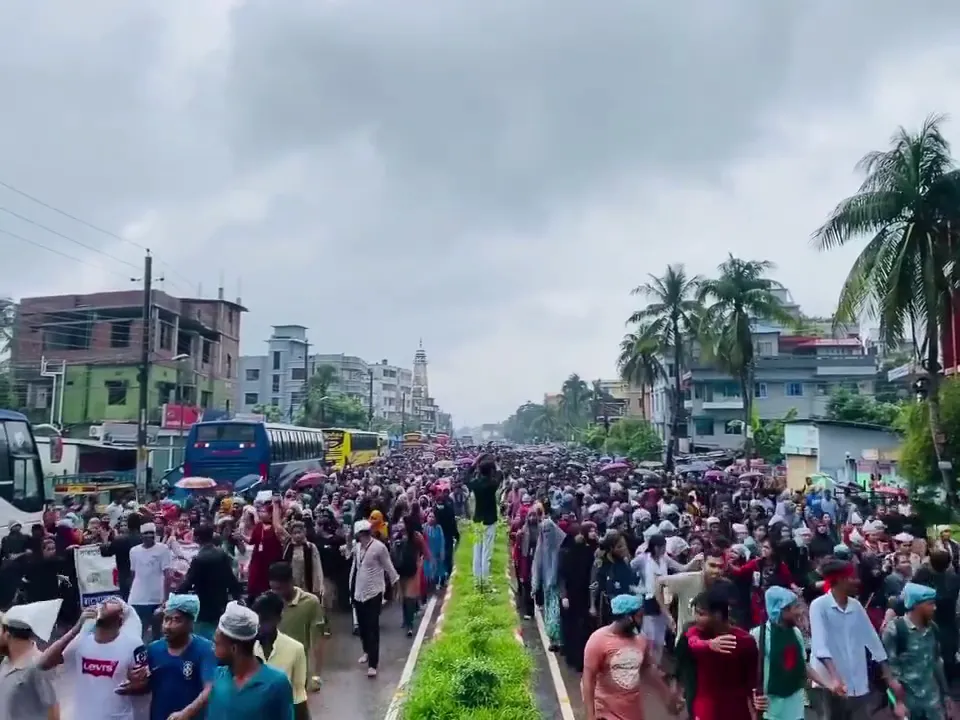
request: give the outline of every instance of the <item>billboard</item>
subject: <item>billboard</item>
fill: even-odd
[[[161,427],[164,429],[188,429],[194,424],[201,421],[203,417],[203,409],[193,406],[167,403],[162,406],[162,418]]]

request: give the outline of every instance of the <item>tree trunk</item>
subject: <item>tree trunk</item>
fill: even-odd
[[[747,464],[748,470],[750,465],[749,461],[752,453],[753,441],[751,436],[752,430],[752,414],[751,373],[749,367],[742,370],[739,377],[743,404],[744,421],[743,430],[743,447],[744,455],[747,460]]]
[[[941,408],[939,394],[941,382],[939,371],[939,347],[938,338],[934,337],[940,326],[936,324],[928,325],[928,328],[933,327],[933,331],[928,330],[928,351],[926,361],[927,366],[928,396],[927,401],[930,430],[938,464],[948,459],[945,455],[945,441],[941,421]],[[953,469],[946,469],[940,468],[940,472],[946,499],[946,504],[952,515],[956,508],[956,493],[954,492]]]
[[[667,457],[667,468],[672,470],[674,457],[679,453],[679,436],[680,420],[683,409],[680,375],[682,356],[681,340],[679,330],[679,319],[674,317],[673,322],[674,356],[674,370],[675,374],[674,385],[673,411],[671,421],[671,440]]]

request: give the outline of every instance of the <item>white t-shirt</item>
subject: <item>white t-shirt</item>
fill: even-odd
[[[128,601],[130,605],[158,605],[164,602],[165,578],[165,573],[172,565],[172,553],[169,547],[161,543],[155,543],[152,547],[148,548],[142,545],[133,546],[130,551],[130,565],[133,577]]]
[[[133,696],[117,695],[116,688],[128,679],[128,673],[133,665],[146,663],[146,650],[141,640],[137,637],[122,633],[112,642],[103,644],[97,643],[92,632],[84,632],[72,641],[64,652],[65,667],[74,672],[75,680],[73,688],[74,695],[71,720],[134,720],[135,705]]]

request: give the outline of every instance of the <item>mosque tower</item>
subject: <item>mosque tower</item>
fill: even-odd
[[[421,337],[418,349],[415,354],[413,369],[412,392],[415,408],[415,412],[426,404],[429,397],[428,380],[428,365],[427,356],[424,350]]]

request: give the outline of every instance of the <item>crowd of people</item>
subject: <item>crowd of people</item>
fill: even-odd
[[[379,669],[380,611],[388,600],[401,604],[403,628],[412,637],[422,604],[448,581],[463,519],[478,524],[472,571],[479,586],[487,584],[498,522],[507,522],[519,615],[530,618],[540,610],[552,650],[582,676],[582,694],[588,720],[642,720],[644,694],[652,690],[672,712],[685,708],[697,720],[801,720],[809,708],[824,720],[864,719],[886,702],[898,717],[938,720],[954,710],[948,687],[957,674],[960,549],[946,526],[930,535],[903,502],[830,486],[786,490],[742,466],[670,473],[562,447],[505,447],[456,451],[442,461],[417,453],[396,453],[372,465],[245,496],[194,494],[178,501],[159,493],[144,503],[118,496],[106,508],[82,498],[52,510],[29,533],[13,527],[0,546],[0,605],[7,608],[0,642],[8,656],[0,670],[0,718],[16,703],[18,719],[46,718],[56,699],[47,670],[63,662],[74,678],[74,720],[122,720],[133,720],[137,699],[148,695],[150,720],[263,716],[308,718],[308,696],[321,688],[330,612],[352,613],[360,664],[372,679]],[[72,554],[86,544],[117,560],[117,595],[83,611]],[[43,628],[36,612],[50,601],[61,601],[56,621]],[[194,548],[184,572],[177,569],[187,546]]]

